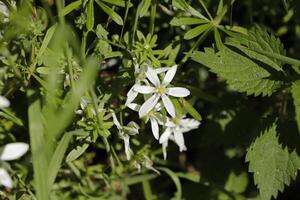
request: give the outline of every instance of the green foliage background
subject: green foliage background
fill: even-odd
[[[1,188],[1,199],[148,199],[194,199],[241,200],[300,199],[300,181],[297,171],[300,167],[300,146],[299,141],[300,119],[300,68],[300,15],[300,2],[296,0],[234,0],[141,0],[112,0],[40,1],[20,0],[14,7],[13,1],[2,1],[10,10],[9,22],[1,22],[0,61],[0,93],[11,101],[11,107],[0,111],[0,146],[9,142],[22,141],[30,144],[31,152],[19,161],[1,164],[7,166],[14,181],[14,187],[11,191]],[[201,121],[201,127],[184,135],[188,150],[180,153],[174,144],[169,144],[167,160],[163,160],[161,147],[152,137],[151,129],[129,109],[125,107],[126,93],[134,83],[134,64],[136,58],[138,64],[147,63],[154,67],[179,65],[174,84],[188,88],[192,95],[186,100],[173,101],[177,111]],[[115,110],[123,125],[132,120],[138,121],[141,127],[141,134],[132,137],[132,148],[135,153],[133,160],[127,161],[123,149],[123,141],[119,138],[111,118],[110,109]],[[83,98],[87,103],[84,109],[80,106]],[[141,172],[136,169],[137,163],[143,166]],[[83,114],[74,114],[77,109],[82,109]]]

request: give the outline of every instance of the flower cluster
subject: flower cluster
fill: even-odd
[[[11,143],[7,144],[0,148],[0,162],[2,162],[14,160],[18,159],[27,152],[29,147],[28,144],[19,142],[15,142],[17,143]],[[8,188],[12,188],[13,187],[13,183],[12,180],[7,171],[6,168],[2,167],[0,167],[0,185],[2,185]],[[10,102],[5,98],[6,97],[0,96],[0,108],[5,108],[10,106]],[[1,163],[0,163],[1,165],[3,164]]]
[[[176,111],[171,99],[175,97],[186,97],[191,93],[188,89],[181,87],[173,87],[171,83],[177,71],[177,65],[170,67],[160,68],[154,69],[149,66],[140,66],[136,63],[135,68],[136,83],[132,87],[127,94],[126,106],[138,112],[140,118],[145,118],[146,122],[150,121],[153,135],[155,139],[159,140],[159,143],[162,144],[164,156],[166,160],[166,149],[168,145],[168,141],[171,140],[175,142],[179,146],[179,150],[182,151],[186,150],[183,133],[197,128],[200,124],[197,120],[184,118],[184,116],[177,116]],[[144,103],[140,105],[134,102],[139,93],[143,95]],[[164,132],[159,136],[159,126],[162,126]],[[163,112],[164,108],[166,112]]]

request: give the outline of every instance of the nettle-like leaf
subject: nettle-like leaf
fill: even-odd
[[[279,138],[278,138],[275,124],[273,124],[271,128],[266,131],[253,142],[249,148],[246,157],[246,161],[249,162],[249,171],[254,173],[254,182],[258,187],[260,194],[260,200],[270,200],[272,196],[276,198],[279,191],[284,191],[284,185],[289,185],[291,180],[296,178],[297,170],[300,166],[300,159],[295,151],[289,152],[287,147],[284,148],[279,142]]]
[[[296,119],[298,126],[298,130],[300,130],[300,81],[297,81],[292,84],[292,90],[291,90],[293,98],[295,109]]]
[[[246,34],[237,34],[233,35],[233,37],[227,39],[227,40],[226,44],[234,47],[238,49],[251,58],[255,60],[263,63],[273,68],[277,71],[281,71],[282,69],[282,62],[277,59],[271,58],[261,54],[258,52],[266,52],[270,53],[275,54],[285,55],[285,51],[283,45],[279,39],[277,38],[272,34],[270,34],[265,30],[257,26],[255,28],[251,30]]]
[[[212,72],[217,74],[220,78],[225,79],[231,88],[240,92],[246,92],[248,96],[254,94],[255,96],[262,95],[270,95],[284,83],[280,80],[276,80],[273,68],[261,65],[260,63],[256,62],[247,56],[241,54],[225,46],[221,51],[217,52],[212,48],[206,48],[204,52],[197,51],[193,53],[192,58],[193,60],[202,64],[208,67]]]

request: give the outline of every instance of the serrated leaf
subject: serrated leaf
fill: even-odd
[[[172,19],[170,23],[171,25],[176,26],[188,25],[199,24],[207,23],[208,22],[204,20],[199,18],[189,17],[184,17],[176,18],[176,17]]]
[[[99,6],[106,14],[110,16],[113,21],[114,21],[119,25],[123,25],[123,21],[121,17],[108,6],[100,1],[101,0],[96,0],[96,2]]]
[[[211,71],[215,73],[221,78],[226,80],[230,87],[240,92],[245,92],[249,95],[271,95],[277,89],[282,85],[282,81],[274,79],[270,71],[262,67],[257,63],[253,61],[249,58],[242,55],[224,46],[222,50],[216,53],[213,48],[209,48],[205,49],[205,52],[200,52],[198,51],[193,53],[192,59],[208,67]]]
[[[291,90],[294,103],[295,109],[295,115],[298,126],[298,130],[300,131],[300,82],[299,80],[295,82],[292,85]]]
[[[276,198],[279,191],[284,191],[284,185],[289,185],[291,180],[295,178],[297,174],[297,170],[300,166],[300,159],[295,151],[290,152],[279,143],[279,139],[277,135],[276,129],[276,125],[274,124],[270,129],[266,131],[254,141],[249,148],[246,157],[246,161],[249,162],[249,171],[254,173],[254,182],[258,187],[260,192],[260,196],[261,200],[270,200],[272,196]]]
[[[185,33],[184,38],[184,39],[188,40],[194,38],[198,36],[202,33],[211,28],[213,26],[210,24],[204,24],[200,25],[196,27],[191,29]]]
[[[257,52],[255,51],[265,51],[269,53],[281,54],[284,55],[285,53],[283,46],[279,39],[274,36],[275,35],[270,34],[265,30],[258,27],[256,27],[250,31],[248,31],[247,35],[245,34],[235,34],[235,37],[229,38],[226,44],[236,47],[248,56],[254,59],[264,63],[270,66],[276,70],[278,71],[282,71],[282,65],[281,61],[278,60],[273,58],[268,57]]]

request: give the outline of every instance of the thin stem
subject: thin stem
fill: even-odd
[[[64,5],[64,1],[58,0],[56,0],[56,4],[58,13],[59,20],[61,24],[65,24],[65,23],[62,11]]]
[[[88,33],[89,32],[85,31],[84,30],[82,39],[81,44],[81,51],[80,51],[82,59],[83,58],[85,58],[86,42]]]

